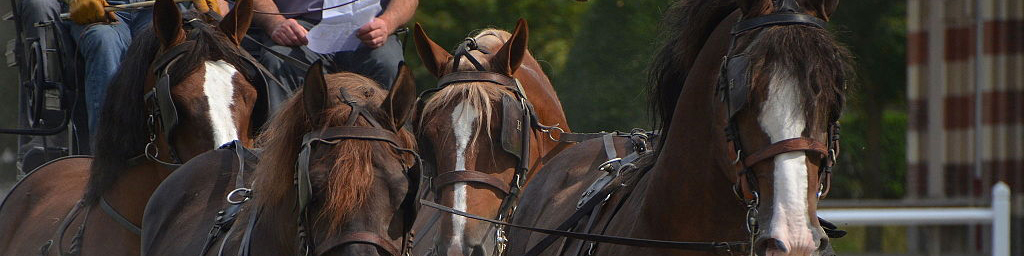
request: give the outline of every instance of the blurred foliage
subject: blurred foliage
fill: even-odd
[[[838,239],[831,239],[830,241],[835,251],[843,254],[847,254],[853,252],[865,252],[865,240],[867,240],[865,230],[869,228],[864,226],[844,226],[841,227],[849,233],[845,236]],[[906,237],[908,233],[907,228],[902,226],[886,226],[881,228],[881,248],[878,252],[890,253],[889,255],[907,254],[907,241]]]
[[[864,198],[868,190],[875,190],[877,197],[882,198],[901,198],[906,194],[904,189],[906,171],[905,140],[907,116],[905,111],[889,110],[884,113],[883,124],[887,128],[881,135],[881,141],[886,147],[875,149],[868,148],[865,141],[865,130],[866,130],[863,111],[847,111],[842,121],[841,154],[834,172],[833,187],[828,198]],[[865,161],[866,155],[873,153],[884,153],[881,166],[882,172],[875,172],[869,171]],[[867,175],[879,175],[880,183],[875,184],[864,183],[863,178]]]

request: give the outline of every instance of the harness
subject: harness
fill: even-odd
[[[734,184],[734,191],[747,208],[747,229],[750,235],[750,241],[714,242],[692,242],[670,241],[590,234],[604,202],[623,187],[633,186],[650,168],[640,168],[632,162],[642,158],[647,151],[645,144],[627,157],[617,157],[609,136],[605,136],[605,149],[609,160],[599,167],[604,173],[585,191],[577,205],[577,211],[554,230],[510,223],[502,219],[491,219],[467,213],[421,199],[423,205],[449,213],[490,223],[504,227],[513,227],[548,235],[524,255],[539,255],[559,238],[576,239],[590,242],[590,248],[583,251],[582,245],[567,253],[591,255],[597,242],[639,247],[649,247],[708,252],[724,255],[751,253],[753,241],[759,231],[756,221],[759,198],[754,177],[751,167],[755,164],[786,152],[802,151],[816,153],[823,156],[819,177],[822,181],[818,196],[823,197],[830,188],[831,168],[834,164],[838,149],[839,136],[838,113],[834,113],[828,129],[828,143],[822,143],[811,138],[801,137],[777,142],[752,154],[744,154],[737,130],[738,126],[734,117],[746,102],[750,87],[751,73],[748,53],[750,46],[734,55],[733,47],[740,34],[759,28],[776,26],[803,25],[824,29],[826,21],[801,13],[802,8],[793,0],[773,0],[777,10],[771,14],[739,21],[732,29],[729,51],[723,60],[718,88],[728,108],[728,120],[727,137],[734,147],[737,156],[734,164],[742,164],[743,168]],[[830,223],[819,218],[829,237],[841,237],[846,234]],[[587,134],[569,134],[562,135],[558,140],[593,138]],[[591,216],[583,232],[571,232],[585,216]],[[622,199],[612,212],[613,217],[622,206]],[[633,189],[629,189],[622,198],[627,198]],[[458,53],[454,56],[457,64],[460,57]],[[479,68],[478,63],[473,64]]]

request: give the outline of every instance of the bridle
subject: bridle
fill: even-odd
[[[761,162],[772,159],[777,155],[789,152],[801,151],[816,154],[821,157],[819,173],[819,188],[818,197],[822,198],[827,194],[831,186],[832,167],[835,163],[839,148],[839,127],[838,118],[841,113],[832,113],[827,130],[827,142],[822,142],[809,137],[800,137],[779,141],[752,152],[745,151],[740,138],[739,128],[735,115],[746,105],[751,88],[750,83],[752,78],[749,53],[754,43],[751,43],[739,53],[734,53],[737,38],[742,34],[760,28],[780,26],[800,25],[824,29],[826,24],[824,20],[802,13],[802,9],[795,0],[774,0],[775,13],[739,21],[732,29],[729,50],[723,61],[717,90],[727,108],[728,120],[726,131],[727,142],[731,142],[735,156],[732,164],[742,167],[733,186],[734,193],[747,209],[746,218],[746,229],[750,233],[751,243],[760,230],[757,222],[758,208],[760,201],[756,177],[753,173],[752,167]]]
[[[343,126],[330,127],[323,130],[306,133],[303,137],[301,150],[298,156],[295,171],[294,187],[297,193],[299,214],[298,221],[298,237],[302,252],[298,255],[320,255],[335,248],[354,243],[370,244],[395,256],[409,254],[410,232],[416,214],[416,194],[418,190],[419,173],[413,168],[419,167],[419,156],[415,151],[402,147],[397,135],[383,126],[368,112],[364,106],[350,99],[342,87],[339,97],[343,103],[349,105],[352,109],[347,123]],[[408,210],[403,221],[404,229],[402,244],[400,248],[393,244],[385,236],[369,231],[357,231],[337,236],[332,236],[318,240],[310,234],[308,227],[311,225],[308,207],[312,199],[312,186],[310,178],[310,157],[315,146],[319,144],[337,145],[340,141],[349,139],[387,142],[394,150],[405,153],[412,154],[416,160],[413,166],[405,168],[410,185],[406,196],[401,206],[402,210]],[[372,125],[368,127],[355,126],[355,122],[362,117]]]
[[[492,175],[475,170],[465,170],[445,172],[439,175],[435,172],[424,175],[429,189],[433,189],[436,196],[438,190],[461,182],[484,185],[501,192],[503,198],[496,219],[502,221],[509,220],[514,213],[518,198],[529,170],[531,134],[533,127],[542,131],[561,130],[556,126],[546,126],[540,123],[535,111],[518,80],[508,75],[487,70],[470,52],[477,51],[486,54],[491,54],[488,50],[480,47],[474,38],[466,38],[454,52],[451,70],[457,70],[463,57],[472,64],[475,69],[471,71],[455,71],[441,76],[436,87],[421,93],[418,99],[421,110],[427,96],[443,89],[452,84],[461,83],[480,82],[498,85],[510,91],[512,95],[502,94],[502,111],[501,146],[503,150],[517,159],[513,180],[509,182],[496,178]],[[495,230],[496,252],[500,255],[507,242],[505,226],[497,226]]]
[[[173,170],[181,166],[183,162],[174,146],[171,142],[174,129],[180,124],[177,109],[171,94],[171,80],[170,71],[174,65],[185,53],[195,50],[197,42],[193,39],[185,41],[166,50],[159,56],[154,59],[150,71],[156,78],[156,82],[153,88],[144,95],[147,114],[147,128],[149,132],[148,142],[143,153],[128,160],[129,165],[141,164],[146,160],[154,162],[166,168]],[[254,119],[251,126],[258,129],[266,121],[279,100],[270,99],[271,95],[270,91],[281,87],[279,82],[253,57],[243,50],[233,52],[242,59],[245,65],[238,67],[243,75],[256,87],[259,95],[257,104],[254,108]],[[156,145],[157,133],[164,136],[169,149],[170,163],[159,159],[159,151]],[[193,27],[186,38],[196,38],[199,32],[199,27],[210,27],[200,18],[193,18],[185,21],[187,25]],[[221,17],[209,13],[214,20]]]

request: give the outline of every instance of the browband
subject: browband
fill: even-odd
[[[460,71],[447,74],[441,77],[438,82],[438,87],[443,87],[453,83],[476,82],[488,82],[497,84],[508,87],[516,87],[515,79],[510,76],[494,72],[486,71]]]
[[[748,31],[760,27],[797,24],[808,25],[820,28],[825,28],[826,24],[824,20],[806,14],[796,13],[780,13],[761,16],[743,20],[735,24],[731,32],[734,35]]]

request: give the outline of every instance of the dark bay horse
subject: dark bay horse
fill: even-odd
[[[154,194],[146,210],[143,234],[144,255],[401,255],[406,249],[407,233],[414,219],[418,174],[414,153],[415,143],[413,133],[401,128],[412,113],[416,99],[414,80],[408,68],[401,66],[399,76],[389,93],[371,79],[352,73],[341,73],[324,76],[319,61],[308,72],[303,89],[285,103],[256,142],[263,149],[256,167],[239,177],[239,153],[226,149],[211,151],[193,159],[169,177]],[[233,224],[213,229],[216,216],[238,215]],[[251,189],[252,202],[228,193],[235,187]],[[218,211],[230,207],[225,198],[240,201],[233,213],[218,215]],[[211,230],[222,232],[211,238]],[[245,166],[252,166],[253,161],[246,161]],[[309,186],[295,185],[295,181]]]
[[[597,217],[584,217],[568,225],[575,231],[621,237],[692,242],[728,242],[736,247],[702,245],[703,251],[696,251],[590,242],[555,237],[554,243],[545,248],[534,249],[547,235],[515,229],[511,232],[509,255],[711,255],[722,254],[789,255],[823,255],[829,246],[825,232],[815,215],[818,199],[827,191],[830,169],[838,146],[837,123],[846,90],[844,80],[851,72],[848,52],[822,27],[836,7],[838,0],[682,0],[667,11],[663,27],[665,41],[652,67],[652,106],[659,114],[662,134],[655,153],[648,154],[651,164],[636,163],[636,168],[620,168],[611,184],[621,187],[592,213]],[[589,141],[564,151],[540,171],[533,184],[524,191],[514,223],[553,229],[574,214],[580,195],[600,176],[596,167],[605,156],[600,141]]]
[[[162,180],[173,171],[175,162],[184,161],[234,139],[251,144],[251,120],[259,99],[260,92],[253,81],[252,63],[238,43],[248,28],[252,13],[250,1],[239,1],[238,7],[218,24],[211,23],[214,17],[198,13],[186,28],[175,4],[169,0],[160,0],[154,6],[154,27],[134,38],[122,65],[108,90],[96,138],[95,158],[75,157],[52,162],[37,169],[18,184],[5,199],[0,214],[0,251],[0,255],[62,255],[69,251],[84,255],[139,255],[139,226],[148,197]]]
[[[425,185],[438,203],[471,213],[505,219],[511,215],[519,191],[546,161],[548,156],[553,155],[566,146],[548,138],[550,130],[541,124],[556,126],[565,132],[569,131],[566,119],[554,89],[538,63],[528,51],[528,25],[521,18],[512,33],[495,29],[485,29],[466,39],[453,55],[432,41],[417,23],[414,36],[418,54],[429,71],[440,79],[436,92],[426,101],[417,118],[417,131],[425,161],[433,172],[428,174],[433,180]],[[432,211],[425,211],[417,218],[415,254],[424,255],[431,252],[437,255],[493,255],[496,246],[501,247],[504,239],[503,231],[492,226]]]

